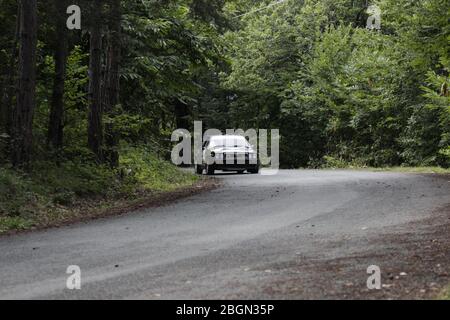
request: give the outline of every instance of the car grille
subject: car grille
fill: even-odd
[[[231,153],[233,154],[227,153],[229,154],[224,154],[224,156],[223,163],[228,165],[241,164],[250,164],[249,155],[248,153]]]

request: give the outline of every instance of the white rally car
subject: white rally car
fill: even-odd
[[[197,174],[202,174],[204,169],[207,175],[214,175],[215,170],[230,171],[235,171],[239,173],[243,173],[246,171],[253,174],[257,174],[259,172],[260,164],[257,153],[254,148],[250,144],[245,137],[236,135],[222,135],[218,136],[212,136],[204,142],[203,147],[202,160],[202,164],[196,164],[195,169]]]

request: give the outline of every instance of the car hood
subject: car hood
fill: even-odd
[[[210,150],[213,151],[217,153],[255,153],[254,149],[253,148],[237,147],[215,147]]]

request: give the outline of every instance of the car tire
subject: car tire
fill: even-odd
[[[259,168],[255,168],[257,169],[249,169],[248,172],[252,174],[258,174],[259,172]]]
[[[206,165],[206,174],[209,175],[214,175],[215,171],[214,167],[210,165]]]
[[[201,175],[203,174],[203,167],[200,165],[195,165],[195,170],[196,174]]]
[[[242,174],[246,171],[244,170],[240,170],[236,172],[239,174]]]

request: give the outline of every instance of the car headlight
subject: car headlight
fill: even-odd
[[[223,153],[217,153],[216,155],[215,153],[215,158],[218,160],[223,160],[224,158],[224,157]]]

